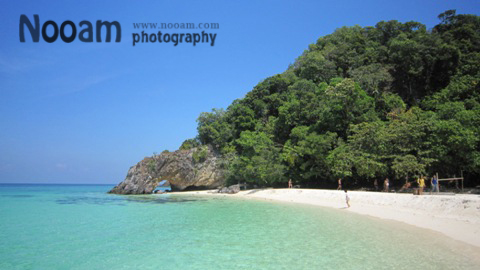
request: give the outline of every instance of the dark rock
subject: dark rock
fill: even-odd
[[[476,186],[478,187],[468,190],[465,191],[466,194],[475,194],[479,195],[480,193],[480,186]]]
[[[223,187],[219,189],[218,192],[219,193],[229,193],[229,188],[227,187]]]
[[[151,194],[161,180],[168,180],[171,186],[172,190],[180,190],[200,188],[211,189],[217,188],[224,185],[225,179],[224,173],[219,164],[220,159],[218,154],[210,147],[203,147],[206,152],[206,156],[200,160],[194,161],[193,154],[197,151],[202,151],[199,147],[188,150],[180,150],[173,152],[167,152],[151,157],[146,158],[130,168],[124,181],[115,186],[109,193],[120,194]]]
[[[234,185],[233,185],[229,187],[229,188],[231,192],[232,193],[236,193],[240,192],[240,185],[238,184]]]
[[[223,187],[218,190],[218,194],[219,193],[234,194],[239,192],[240,190],[240,185],[238,184],[227,187]]]

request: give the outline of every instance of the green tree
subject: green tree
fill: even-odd
[[[295,72],[297,76],[305,79],[313,81],[315,83],[325,82],[329,82],[333,78],[337,76],[337,72],[335,64],[324,57],[320,51],[316,51],[310,52],[307,51],[300,57],[296,60],[294,67]]]
[[[188,139],[183,142],[179,149],[182,150],[189,150],[193,148],[198,147],[200,145],[200,141],[196,138],[192,138],[194,139]]]
[[[290,135],[290,139],[285,144],[282,151],[282,155],[283,159],[287,165],[289,171],[289,175],[294,176],[298,179],[306,180],[313,183],[316,179],[327,180],[331,180],[331,176],[328,163],[326,159],[330,151],[334,149],[337,141],[337,134],[330,132],[323,134],[318,134],[315,132],[310,132],[308,126],[298,126],[293,129]]]
[[[257,184],[262,186],[269,185],[279,182],[286,182],[285,167],[281,162],[280,155],[279,156],[280,151],[266,133],[260,132],[245,131],[241,133],[240,138],[235,141],[238,149],[239,155],[234,158],[230,165],[230,181],[235,183],[235,180],[244,181]]]
[[[349,125],[360,123],[366,121],[374,121],[378,118],[375,111],[375,103],[373,98],[369,96],[352,79],[343,79],[340,83],[331,85],[325,90],[323,101],[320,108],[319,118],[315,126],[315,131],[330,131],[339,134],[342,138],[346,138]]]
[[[226,120],[225,116],[226,112],[222,109],[213,109],[211,113],[205,112],[201,113],[197,120],[198,124],[197,131],[198,129],[198,138],[202,144],[210,144],[219,149],[223,148],[233,137],[233,130],[231,125]]]

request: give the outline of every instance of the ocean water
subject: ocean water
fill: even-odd
[[[309,206],[216,196],[173,195],[123,196],[105,194],[113,186],[87,185],[0,185],[0,269],[479,269],[478,249],[446,238],[439,234],[402,224],[367,217],[340,210]]]

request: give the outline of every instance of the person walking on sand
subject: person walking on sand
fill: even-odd
[[[288,188],[292,188],[293,186],[291,178],[290,178],[288,182]]]
[[[347,192],[347,189],[343,190],[345,191],[346,200],[347,208],[350,208],[350,203],[349,205],[350,198]]]
[[[384,192],[389,192],[389,180],[387,177],[384,181]]]
[[[340,177],[338,180],[338,185],[337,190],[341,190],[342,188],[342,180]]]
[[[420,177],[417,181],[419,188],[419,195],[423,195],[423,191],[425,186],[425,181],[423,177],[424,176],[420,176]]]
[[[431,194],[433,193],[431,192],[435,192],[439,193],[438,179],[437,178],[435,174],[431,179],[431,188],[432,186],[430,193]]]

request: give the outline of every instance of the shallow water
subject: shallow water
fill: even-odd
[[[0,269],[479,269],[480,264],[474,258],[479,249],[446,238],[439,234],[395,222],[390,222],[354,214],[347,211],[308,206],[215,196],[170,195],[122,196],[105,194],[112,186],[60,185],[0,185]]]

